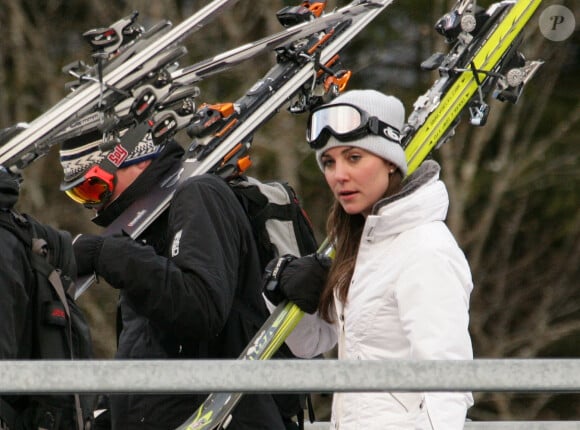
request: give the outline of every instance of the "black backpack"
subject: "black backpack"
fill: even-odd
[[[243,176],[229,183],[249,218],[258,247],[262,272],[271,260],[280,256],[287,254],[302,256],[316,252],[318,246],[309,217],[301,205],[295,191],[288,183],[281,181],[267,181],[263,182],[251,177]]]
[[[263,182],[251,177],[244,176],[230,181],[230,185],[244,209],[250,221],[257,245],[262,272],[271,260],[286,254],[302,256],[316,252],[318,247],[310,219],[301,204],[294,190],[288,183],[281,181],[267,181]],[[308,408],[310,422],[314,422],[313,408],[310,401],[310,396],[304,392],[297,394],[277,394],[273,395],[282,416],[285,420],[288,429],[295,429],[297,424],[290,420],[296,416],[299,428],[303,430],[304,416],[304,410]],[[274,357],[278,359],[293,359],[297,358],[284,343]]]
[[[20,214],[14,210],[0,210],[0,227],[16,236],[23,244],[27,251],[36,281],[36,285],[31,296],[32,322],[29,337],[30,342],[21,345],[18,355],[20,359],[46,359],[59,360],[92,358],[92,344],[88,324],[81,310],[67,291],[73,281],[69,274],[76,274],[76,267],[70,234],[40,223],[30,216]],[[30,429],[44,428],[49,430],[62,428],[64,422],[71,422],[63,428],[72,428],[83,429],[92,418],[94,396],[86,395],[80,396],[75,394],[70,396],[27,396],[24,403],[21,398],[16,400],[14,414],[16,422],[10,429]],[[9,409],[9,405],[1,399],[3,409]]]

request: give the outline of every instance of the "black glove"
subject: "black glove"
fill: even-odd
[[[80,234],[73,240],[73,244],[78,276],[83,276],[95,273],[98,261],[104,240],[104,237],[96,235],[84,234]]]
[[[311,314],[317,310],[321,293],[326,283],[331,261],[328,257],[316,254],[312,254],[299,258],[287,255],[271,261],[265,270],[263,293],[274,304],[279,304],[282,300],[287,299],[294,303],[305,312]]]

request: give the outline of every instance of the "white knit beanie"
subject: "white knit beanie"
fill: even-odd
[[[405,121],[405,112],[404,107],[401,101],[395,97],[383,94],[374,90],[351,90],[337,97],[326,105],[331,105],[341,103],[345,103],[353,105],[367,112],[370,116],[374,116],[401,132]],[[369,134],[357,140],[343,142],[331,135],[327,143],[323,148],[316,150],[316,159],[321,170],[323,170],[321,159],[322,155],[330,148],[342,146],[348,146],[359,147],[395,164],[400,170],[404,177],[407,173],[407,163],[404,151],[401,145],[380,136]]]
[[[65,184],[78,178],[93,166],[99,163],[112,152],[112,150],[102,151],[100,146],[102,142],[102,133],[92,133],[90,134],[77,137],[66,141],[62,144],[59,152],[61,165],[64,173],[64,182]],[[152,140],[150,134],[147,134],[127,156],[123,161],[122,167],[142,161],[154,157],[163,149],[163,145],[155,145]]]

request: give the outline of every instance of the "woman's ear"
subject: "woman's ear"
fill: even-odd
[[[393,163],[387,160],[385,160],[385,164],[386,164],[390,175],[391,174],[392,174],[397,170],[397,166]]]

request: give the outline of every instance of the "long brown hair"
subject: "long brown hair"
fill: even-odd
[[[364,216],[360,214],[348,215],[336,199],[332,206],[328,217],[326,226],[329,242],[333,244],[335,249],[335,256],[324,288],[319,303],[319,315],[326,321],[332,323],[335,317],[334,306],[335,294],[342,303],[346,303],[350,284],[353,275],[360,242],[365,222]],[[398,168],[390,175],[388,187],[383,197],[387,197],[395,194],[401,190],[403,176]]]

